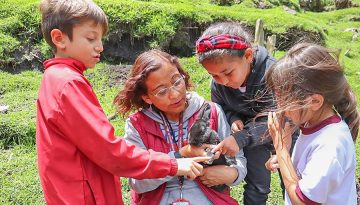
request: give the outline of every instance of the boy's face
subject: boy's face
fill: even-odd
[[[73,31],[72,40],[64,33],[63,38],[64,47],[57,50],[55,57],[63,57],[72,58],[81,62],[88,68],[93,68],[100,60],[100,54],[103,50],[102,38],[103,32],[101,24],[97,24],[93,21],[86,21],[82,23],[73,27]]]
[[[250,73],[250,67],[252,60],[252,50],[250,55],[246,55],[246,52],[243,57],[226,55],[219,57],[215,59],[207,59],[202,62],[203,66],[213,78],[216,82],[225,86],[237,89],[243,85],[247,78]]]

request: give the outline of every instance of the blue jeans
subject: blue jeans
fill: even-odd
[[[265,164],[268,159],[269,159],[270,155],[269,145],[260,145],[253,147],[244,147],[244,154],[247,160],[247,174],[245,178],[244,193],[244,205],[265,205],[268,197],[267,195],[270,193],[270,185],[271,173],[266,169]]]

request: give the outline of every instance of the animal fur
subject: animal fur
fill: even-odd
[[[196,146],[201,146],[205,144],[217,145],[221,141],[218,135],[214,130],[210,128],[210,122],[211,106],[206,102],[202,107],[197,118],[189,130],[188,139],[189,144]],[[227,157],[223,155],[219,155],[221,156],[217,159],[202,165],[206,166],[219,165],[228,165],[228,166],[236,164],[236,161],[234,157]],[[225,183],[224,185],[219,185],[211,187],[218,191],[223,191],[226,187]]]

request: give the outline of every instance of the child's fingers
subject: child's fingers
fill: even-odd
[[[274,122],[273,119],[273,115],[272,113],[274,112],[269,112],[268,115],[268,122],[267,124],[270,136],[272,137],[273,140],[275,136]]]
[[[231,125],[231,131],[234,132],[240,131],[240,130],[237,125],[238,124],[234,123]]]
[[[217,151],[219,152],[214,153],[213,159],[218,159],[220,157],[221,153],[222,152]]]
[[[195,162],[191,168],[193,173],[197,176],[201,175],[203,168],[201,165]]]
[[[195,162],[204,162],[210,160],[211,157],[193,157],[195,158],[190,158]]]
[[[272,123],[273,125],[272,113],[273,112],[269,112],[268,115],[268,121],[267,125],[268,123],[268,127],[270,130]]]
[[[233,122],[231,126],[232,133],[233,132],[241,131],[244,127],[244,125],[242,121],[241,120],[237,120]]]
[[[276,114],[275,112],[272,112],[273,123],[276,129],[279,130],[280,129],[280,125]]]
[[[290,122],[285,122],[284,131],[284,132],[286,136],[290,136],[292,131],[292,128]]]
[[[218,151],[222,152],[224,144],[224,141],[221,141],[220,143],[213,148],[211,152],[214,153],[218,152]]]
[[[187,176],[187,179],[192,180],[194,180],[197,176],[191,171],[190,171]]]

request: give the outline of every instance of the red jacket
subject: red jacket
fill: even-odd
[[[138,131],[141,138],[144,144],[148,149],[152,149],[156,151],[166,153],[170,152],[170,145],[165,139],[158,123],[147,116],[143,112],[138,112],[130,116],[130,120],[135,129]],[[166,182],[154,190],[140,194],[136,193],[132,188],[131,191],[131,205],[158,205],[162,198],[166,188]],[[197,184],[202,191],[207,197],[214,205],[238,205],[238,202],[230,196],[230,188],[223,192],[219,192],[206,186],[198,179],[196,179]],[[217,130],[217,112],[214,104],[210,103],[211,107],[210,126],[213,130]],[[189,120],[188,129],[193,124],[198,114],[196,112]],[[191,202],[193,204],[197,203]]]
[[[119,176],[130,177],[141,179],[146,178],[158,178],[177,174],[177,165],[175,160],[162,153],[157,153],[151,150],[146,151],[127,144],[121,137],[115,137],[113,128],[107,119],[91,86],[83,74],[85,67],[82,63],[71,59],[55,58],[44,62],[45,70],[39,92],[37,103],[36,139],[37,147],[39,175],[45,199],[47,204],[68,204],[72,205],[93,204],[102,205],[123,204]]]

